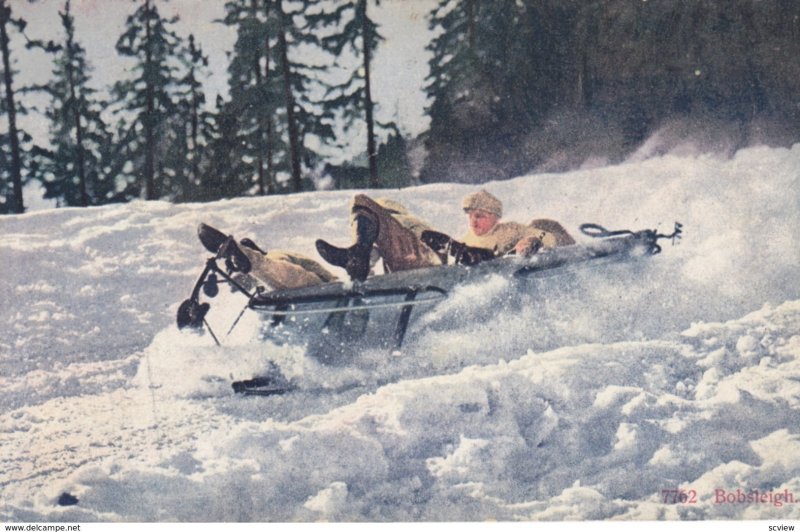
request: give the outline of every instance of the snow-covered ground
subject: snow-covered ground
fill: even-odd
[[[585,221],[616,228],[671,230],[673,221],[684,223],[684,241],[651,259],[516,285],[500,277],[460,289],[412,324],[407,344],[400,351],[365,350],[343,365],[323,366],[301,346],[258,342],[259,318],[247,315],[221,348],[208,336],[175,330],[176,307],[188,294],[207,254],[194,236],[201,220],[271,248],[293,249],[315,256],[313,240],[349,241],[347,191],[181,205],[153,202],[84,209],[60,209],[0,218],[0,300],[0,518],[9,521],[332,521],[759,519],[800,517],[800,144],[790,149],[748,148],[729,158],[686,152],[638,157],[626,163],[554,175],[532,175],[486,186],[505,202],[508,219],[553,216],[574,232]],[[452,235],[464,232],[459,200],[472,186],[432,185],[385,193]],[[255,376],[273,361],[301,388],[281,397],[238,397],[231,392],[230,380]],[[208,317],[224,331],[244,302],[224,293]],[[77,505],[57,505],[62,492],[78,498]]]

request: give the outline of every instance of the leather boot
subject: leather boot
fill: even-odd
[[[198,227],[198,237],[206,249],[213,253],[217,254],[218,258],[225,259],[225,263],[229,271],[240,272],[246,274],[251,270],[252,265],[249,259],[239,248],[233,238],[206,224],[202,223]]]
[[[370,268],[370,254],[374,243],[378,235],[378,224],[374,217],[364,212],[355,214],[353,222],[355,228],[356,242],[348,248],[337,247],[321,239],[316,241],[316,248],[321,257],[332,265],[344,268],[352,281],[363,281],[367,278]]]

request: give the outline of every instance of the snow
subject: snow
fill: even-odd
[[[0,218],[0,255],[5,266],[0,293],[0,516],[4,521],[69,522],[230,521],[723,520],[800,518],[800,245],[800,144],[790,149],[751,147],[726,156],[681,150],[658,155],[657,138],[647,147],[655,153],[620,164],[560,174],[538,174],[485,185],[505,202],[506,218],[554,217],[576,234],[579,223],[595,222],[611,228],[671,230],[674,220],[684,223],[685,239],[656,256],[628,264],[604,265],[521,285],[496,276],[462,288],[413,322],[405,345],[396,351],[367,348],[343,364],[323,365],[304,345],[276,340],[261,343],[259,317],[247,313],[231,335],[224,335],[245,302],[226,292],[213,301],[209,321],[224,338],[219,348],[209,336],[177,331],[174,322],[177,306],[187,297],[207,255],[194,235],[201,220],[269,248],[290,249],[314,256],[314,239],[347,242],[350,190],[180,205],[149,201],[87,209],[60,209]],[[384,192],[449,234],[463,233],[460,198],[475,187],[439,184]],[[231,392],[230,381],[256,376],[275,363],[299,389],[279,397],[238,397]],[[718,491],[769,494],[769,502],[720,503]],[[693,491],[694,502],[665,502],[665,490]],[[62,493],[76,496],[77,505],[58,506]],[[795,503],[777,496],[793,493]]]

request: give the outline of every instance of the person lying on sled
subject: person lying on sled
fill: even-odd
[[[205,248],[225,259],[229,270],[243,274],[249,274],[257,281],[275,290],[308,286],[334,281],[338,278],[318,262],[299,253],[279,250],[263,251],[251,240],[247,238],[237,242],[231,237],[206,224],[199,224],[198,235]]]
[[[459,243],[446,235],[433,231],[430,225],[410,214],[404,206],[387,199],[374,200],[363,194],[356,195],[351,206],[351,224],[355,242],[348,248],[336,247],[323,240],[317,240],[316,247],[321,257],[332,265],[344,268],[352,280],[363,281],[370,274],[370,256],[374,248],[383,260],[385,269],[390,272],[447,264],[448,255],[453,256],[455,263],[471,265],[513,252],[520,255],[530,255],[541,248],[575,244],[574,240],[558,222],[546,219],[537,219],[526,225],[513,222],[500,222],[503,213],[501,201],[483,189],[464,198],[462,206],[468,217],[468,231]]]

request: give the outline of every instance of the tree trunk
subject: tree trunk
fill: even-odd
[[[474,0],[467,0],[466,6],[467,26],[467,40],[470,51],[475,52],[475,34],[476,32],[475,27],[475,23]]]
[[[271,195],[275,193],[275,184],[273,158],[273,126],[272,117],[267,114],[264,118],[266,125],[265,135],[267,176],[267,194]],[[268,94],[271,79],[270,62],[271,53],[270,36],[265,33],[264,42],[264,55],[265,59],[264,74],[264,86]],[[265,15],[268,21],[271,0],[265,0]]]
[[[86,208],[89,204],[85,168],[85,159],[83,145],[83,132],[81,122],[81,110],[82,106],[77,97],[76,84],[74,77],[73,64],[73,36],[70,30],[67,39],[67,66],[66,64],[70,95],[74,115],[74,119],[76,142],[76,154],[79,183],[79,189],[81,205]],[[69,2],[66,9],[69,10]]]
[[[144,171],[145,185],[145,200],[156,200],[158,196],[155,186],[155,101],[154,90],[151,74],[153,68],[152,61],[152,41],[150,20],[151,14],[150,0],[145,0],[145,32],[146,36],[145,49],[145,67],[146,99],[146,107],[143,126],[145,130],[146,141],[145,150],[145,167]]]
[[[302,191],[302,180],[300,162],[300,149],[298,137],[298,130],[295,113],[295,103],[291,85],[291,72],[288,60],[288,48],[286,36],[286,26],[285,15],[282,8],[282,0],[277,0],[276,4],[279,23],[280,24],[279,35],[280,52],[283,72],[283,81],[285,102],[287,110],[287,117],[291,157],[292,181],[294,193]]]
[[[364,100],[367,130],[367,150],[369,167],[370,183],[370,188],[378,188],[379,186],[377,163],[377,153],[374,132],[373,103],[371,95],[370,72],[370,37],[369,26],[367,16],[367,0],[359,0],[359,9],[361,10],[363,25],[362,31],[363,51],[363,62],[365,81],[365,85]]]
[[[190,132],[192,148],[191,179],[192,185],[200,185],[200,170],[199,172],[200,152],[198,147],[199,125],[199,118],[198,113],[201,103],[200,98],[197,92],[197,89],[193,87],[192,104],[191,130]],[[195,75],[194,66],[192,66],[191,79],[195,80]]]
[[[5,0],[0,0],[0,45],[2,49],[6,103],[9,126],[9,133],[12,163],[11,168],[12,190],[9,199],[11,212],[22,214],[25,210],[23,201],[19,134],[16,122],[16,108],[14,98],[12,75],[10,63],[9,40],[6,28],[11,9],[6,7]]]
[[[257,184],[258,190],[258,194],[264,196],[266,192],[264,170],[264,164],[262,151],[263,147],[262,143],[264,139],[263,122],[263,108],[259,105],[258,114],[259,118],[256,148]],[[252,68],[256,78],[256,90],[260,90],[263,87],[260,66],[260,55],[254,51]],[[251,0],[251,6],[250,10],[254,23],[257,23],[258,7],[258,0]]]

